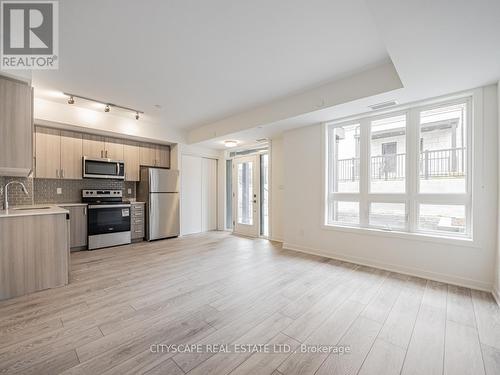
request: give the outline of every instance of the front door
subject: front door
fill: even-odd
[[[233,218],[234,222],[233,229],[234,233],[254,237],[259,237],[260,219],[260,203],[259,162],[258,155],[241,157],[233,159]]]

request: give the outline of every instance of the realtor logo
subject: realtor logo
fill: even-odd
[[[5,69],[58,69],[58,1],[1,1],[1,35],[0,68]]]

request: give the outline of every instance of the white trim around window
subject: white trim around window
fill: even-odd
[[[380,112],[374,112],[347,119],[323,124],[322,160],[324,164],[323,183],[324,190],[323,199],[324,214],[323,225],[325,229],[428,241],[478,247],[473,228],[479,214],[474,211],[473,192],[481,186],[482,174],[482,90],[478,89],[451,97],[435,99]],[[437,110],[451,106],[463,106],[462,132],[460,145],[454,144],[444,150],[426,152],[422,150],[421,125],[421,113],[432,114]],[[382,156],[384,168],[373,167],[380,155],[371,156],[372,149],[382,136],[372,133],[373,121],[390,118],[400,121],[405,117],[405,126],[395,126],[390,144],[398,134],[398,151],[393,143],[384,148],[394,154]],[[464,174],[462,187],[453,192],[442,193],[438,190],[421,191],[421,184],[427,183],[422,176],[424,167],[429,165],[429,154],[434,155],[431,173],[435,173],[434,181],[446,183],[456,175]],[[355,156],[351,149],[343,153],[344,159],[339,156],[338,139],[348,139],[344,129],[354,129],[348,125],[360,125],[350,132],[360,139],[345,142],[352,144],[357,141]],[[398,181],[398,187],[387,191],[373,188],[375,182],[383,187],[383,181]],[[353,185],[345,189],[339,188],[339,181],[353,181]],[[390,226],[379,219],[384,217],[384,207],[386,216],[391,222]],[[430,132],[429,127],[422,125],[423,132]],[[440,215],[441,211],[454,213],[449,215]],[[339,167],[343,161],[349,162],[346,173],[346,163]],[[430,219],[440,218],[437,224]],[[333,133],[337,128],[342,128],[341,132]],[[428,178],[429,167],[424,174]],[[348,214],[342,216],[342,208]]]

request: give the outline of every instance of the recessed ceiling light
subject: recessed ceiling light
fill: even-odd
[[[236,147],[238,144],[239,143],[235,140],[225,140],[224,143],[225,147],[229,148]]]

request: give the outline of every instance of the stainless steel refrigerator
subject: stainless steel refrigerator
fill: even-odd
[[[148,241],[178,236],[180,232],[179,204],[179,171],[161,168],[145,167],[141,167],[140,174],[140,180],[138,187],[137,200],[146,202],[146,238]]]

